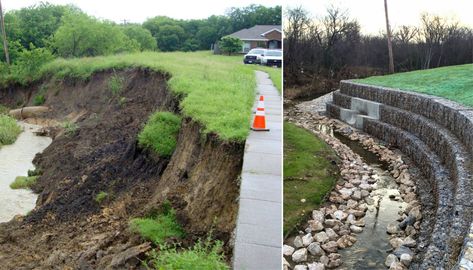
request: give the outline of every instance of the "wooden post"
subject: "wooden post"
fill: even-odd
[[[6,61],[9,66],[10,64],[10,60],[9,56],[7,39],[5,29],[3,12],[1,2],[1,0],[0,1],[0,25],[2,33],[4,50]]]
[[[388,46],[389,56],[389,73],[394,73],[394,62],[393,58],[392,41],[391,31],[390,28],[388,14],[387,0],[384,0],[385,12],[386,23],[387,35]]]

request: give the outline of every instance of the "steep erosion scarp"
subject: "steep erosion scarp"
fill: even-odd
[[[182,122],[176,149],[171,158],[164,159],[137,147],[137,135],[151,113],[157,110],[164,110],[179,113],[179,97],[173,95],[166,85],[167,76],[144,69],[132,69],[122,71],[106,71],[94,74],[87,82],[67,80],[59,82],[52,79],[27,87],[14,87],[8,90],[0,90],[0,103],[12,107],[32,105],[35,94],[43,94],[51,110],[39,119],[25,119],[30,122],[50,125],[49,132],[54,139],[51,145],[35,158],[34,163],[43,173],[33,188],[39,195],[36,208],[26,217],[19,217],[7,223],[0,224],[0,269],[29,269],[37,267],[41,269],[92,269],[117,268],[132,269],[140,263],[134,256],[124,259],[133,247],[143,242],[127,230],[130,218],[144,215],[155,208],[164,200],[169,200],[178,211],[178,218],[189,234],[183,245],[188,245],[213,228],[215,237],[224,240],[227,254],[231,254],[228,242],[235,225],[239,187],[238,179],[241,169],[244,144],[219,140],[216,134],[202,134],[200,124],[187,117]],[[123,87],[118,94],[108,89],[111,76],[123,77]],[[105,203],[99,204],[93,199],[102,190],[110,195]]]

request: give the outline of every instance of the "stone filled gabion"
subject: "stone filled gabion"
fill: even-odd
[[[429,234],[426,246],[421,248],[421,263],[418,267],[425,269],[429,267],[473,269],[473,243],[469,233],[471,229],[473,217],[473,109],[442,98],[394,89],[357,83],[350,81],[341,81],[340,90],[333,93],[333,102],[327,104],[327,114],[331,117],[339,119],[341,108],[350,108],[348,100],[354,97],[381,103],[379,111],[380,119],[367,119],[363,124],[364,131],[397,147],[414,161],[424,175],[429,181],[425,186],[431,186],[432,190],[418,189],[423,207],[433,207],[432,215],[434,220],[423,230]]]

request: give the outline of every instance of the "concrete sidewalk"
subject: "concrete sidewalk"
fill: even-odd
[[[264,95],[266,122],[269,132],[251,131],[246,143],[243,163],[238,217],[236,231],[236,237],[233,262],[233,269],[238,270],[278,270],[282,268],[282,173],[282,100],[279,93],[272,83],[267,73],[256,71],[257,83],[257,94],[255,100],[255,107],[260,95]]]

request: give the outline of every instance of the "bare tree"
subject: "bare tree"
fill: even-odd
[[[384,0],[385,14],[386,21],[387,39],[389,55],[389,73],[394,73],[394,63],[392,45],[392,39],[389,21],[388,15],[388,11],[387,0]]]
[[[402,25],[399,29],[399,30],[395,32],[394,37],[394,39],[403,44],[405,44],[413,42],[416,38],[418,36],[419,30],[415,27],[414,26]]]
[[[4,22],[3,10],[2,9],[1,0],[0,1],[0,26],[2,31],[3,43],[4,51],[7,64],[10,65],[10,62],[8,48],[8,43],[7,41],[5,29]]]

